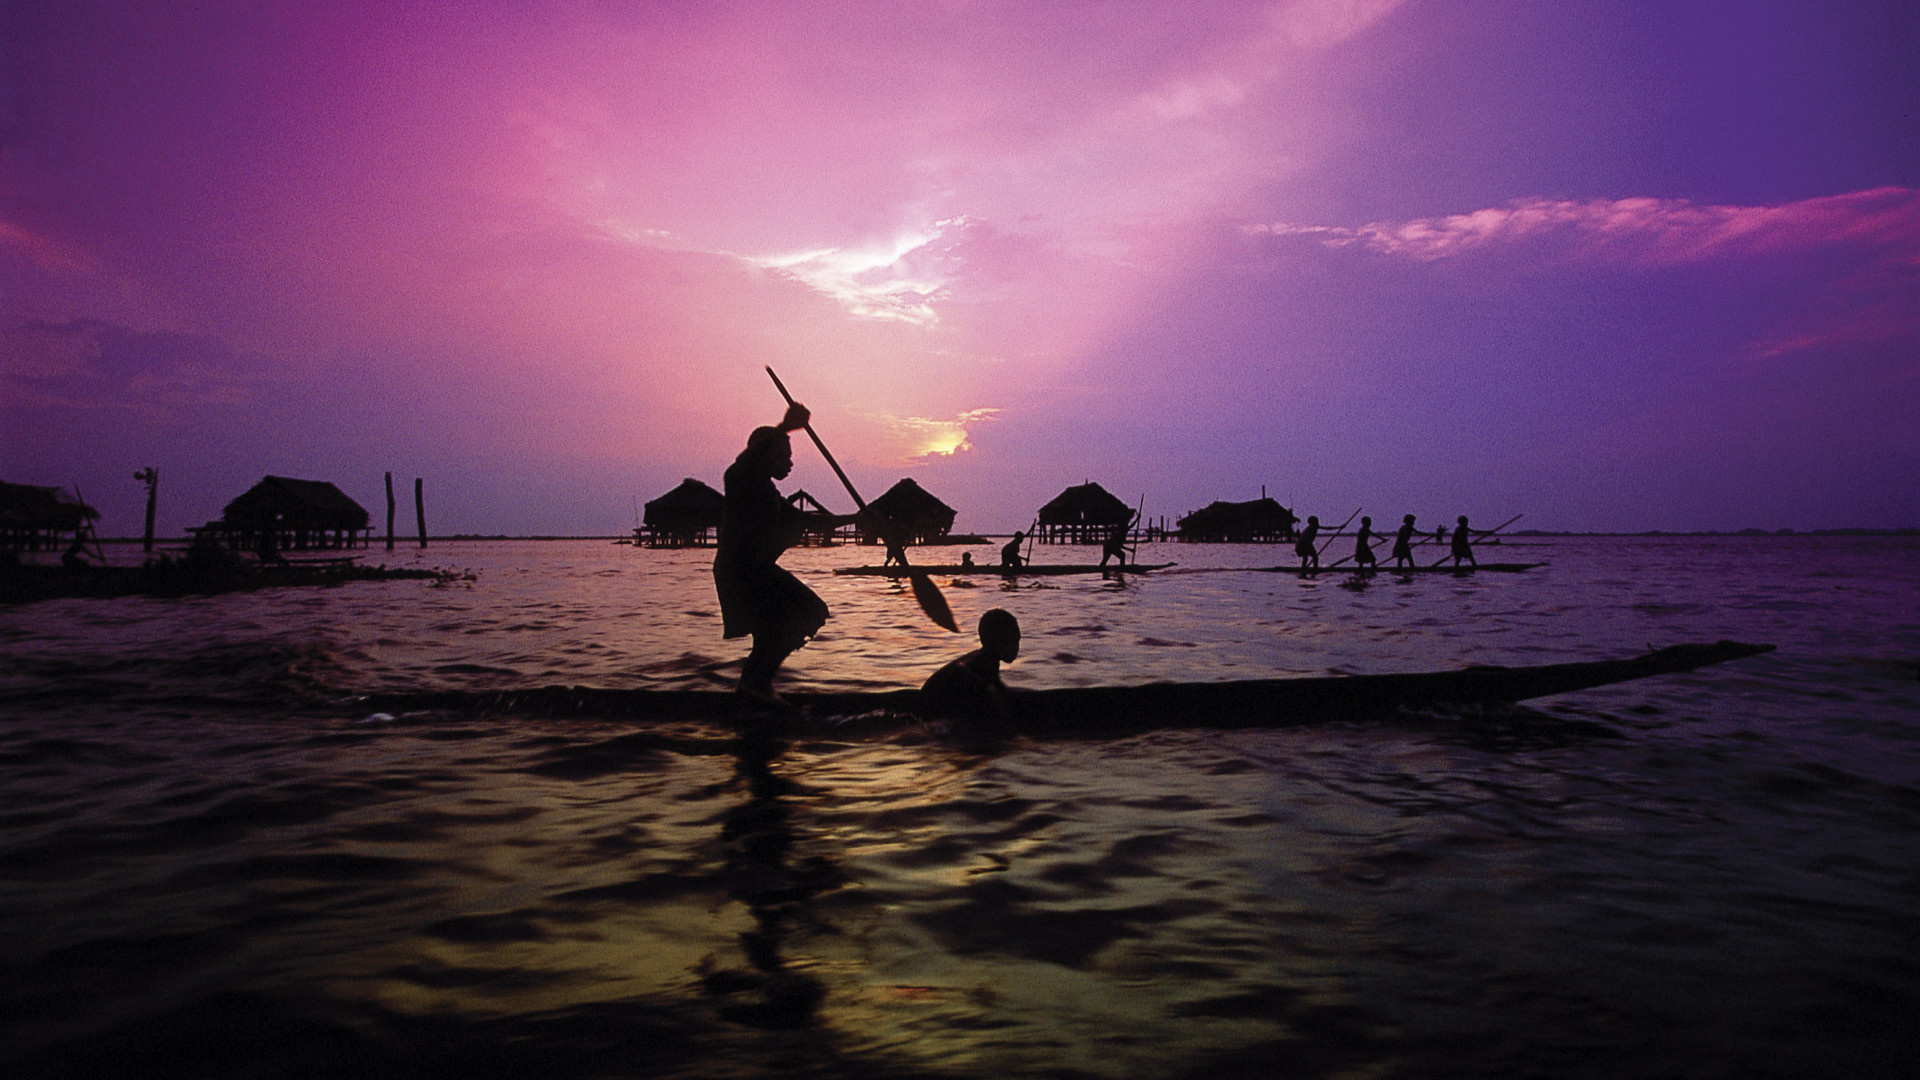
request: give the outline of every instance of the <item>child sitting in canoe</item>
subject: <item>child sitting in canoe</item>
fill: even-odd
[[[1018,656],[1021,630],[1013,614],[997,607],[983,614],[977,626],[981,647],[940,667],[921,687],[921,714],[923,719],[957,721],[973,732],[996,733],[1010,730],[1013,713],[1010,692],[1000,677],[999,664],[1012,662]]]

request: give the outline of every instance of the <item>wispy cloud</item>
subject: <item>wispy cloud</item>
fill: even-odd
[[[969,439],[969,425],[992,420],[1000,410],[993,408],[979,408],[962,413],[950,420],[933,419],[920,417],[882,417],[882,421],[895,443],[901,447],[903,460],[908,461],[951,455],[973,448]]]
[[[1270,21],[1288,43],[1300,48],[1324,48],[1344,41],[1367,29],[1402,5],[1403,0],[1296,0],[1290,3],[1276,4],[1270,11]]]
[[[71,246],[50,238],[38,232],[0,218],[0,249],[10,249],[21,254],[39,269],[50,272],[84,273],[94,270],[93,260]]]
[[[1588,257],[1655,264],[1680,264],[1727,256],[1799,249],[1834,243],[1859,243],[1920,248],[1920,191],[1903,188],[1883,188],[1769,206],[1717,205],[1674,199],[1637,198],[1585,201],[1528,199],[1466,213],[1396,222],[1375,222],[1355,228],[1270,222],[1246,227],[1249,234],[1306,237],[1331,247],[1359,246],[1377,252],[1430,261],[1529,243],[1558,241],[1570,252]]]
[[[963,218],[937,222],[922,229],[903,230],[892,237],[857,248],[831,247],[772,255],[743,257],[749,264],[790,276],[833,299],[851,314],[868,319],[899,321],[924,326],[939,321],[932,304],[952,279],[937,259],[929,250],[949,229],[966,224]]]

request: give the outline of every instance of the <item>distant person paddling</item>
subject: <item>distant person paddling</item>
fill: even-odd
[[[1395,537],[1392,555],[1396,567],[1410,567],[1415,565],[1411,550],[1413,537],[1416,531],[1416,515],[1408,514],[1403,517],[1403,522]]]
[[[784,704],[773,690],[773,679],[783,661],[821,628],[829,615],[828,607],[813,591],[776,563],[781,553],[802,540],[806,515],[782,497],[772,481],[788,477],[794,462],[789,432],[804,427],[811,416],[804,406],[792,404],[777,427],[757,427],[724,477],[724,508],[713,569],[726,639],[752,636],[752,646],[743,663],[738,690],[744,696],[769,704]],[[819,524],[836,527],[852,520],[856,515],[820,519]]]
[[[1457,518],[1456,527],[1453,532],[1450,553],[1455,565],[1461,565],[1462,561],[1468,564],[1478,565],[1472,549],[1471,537],[1473,532],[1470,528],[1467,516],[1462,515]]]
[[[1296,553],[1299,557],[1303,568],[1311,567],[1316,568],[1320,565],[1317,543],[1317,535],[1321,525],[1316,515],[1310,515],[1305,526],[1299,531],[1295,546]]]
[[[1021,550],[1027,534],[1021,530],[1012,535],[1011,541],[1002,547],[1000,565],[1004,567],[1015,568],[1025,565]]]
[[[1371,517],[1362,516],[1356,538],[1356,549],[1353,558],[1356,566],[1367,567],[1375,567],[1377,561],[1372,549],[1374,543],[1371,530]]]
[[[1099,565],[1104,568],[1110,559],[1117,559],[1119,566],[1124,569],[1127,561],[1127,537],[1129,525],[1117,525],[1109,532],[1102,545],[1102,553]]]

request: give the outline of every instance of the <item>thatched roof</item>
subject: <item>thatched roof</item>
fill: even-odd
[[[245,493],[228,503],[223,511],[223,520],[228,528],[251,529],[274,527],[285,529],[333,530],[364,529],[369,525],[369,513],[330,482],[303,480],[269,475]]]
[[[725,500],[721,493],[697,479],[685,478],[680,485],[661,496],[646,503],[643,521],[649,527],[661,529],[695,529],[718,526],[724,514]]]
[[[0,482],[0,529],[15,530],[52,530],[64,532],[77,530],[84,521],[99,519],[100,511],[71,497],[60,487],[47,487]]]
[[[1134,509],[1117,498],[1096,483],[1091,482],[1068,488],[1039,510],[1038,519],[1040,525],[1128,525],[1134,518]]]
[[[918,485],[912,478],[904,478],[870,503],[869,508],[917,532],[937,531],[943,533],[951,528],[956,515],[956,511]]]
[[[1217,539],[1254,538],[1281,534],[1288,531],[1296,519],[1290,511],[1270,497],[1243,502],[1216,501],[1179,519],[1175,526],[1183,536]]]

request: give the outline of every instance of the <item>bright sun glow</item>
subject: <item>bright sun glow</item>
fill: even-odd
[[[937,456],[949,456],[972,448],[969,438],[969,425],[991,420],[999,410],[990,407],[964,412],[950,421],[917,417],[891,417],[884,420],[896,437],[905,459],[914,460]]]

